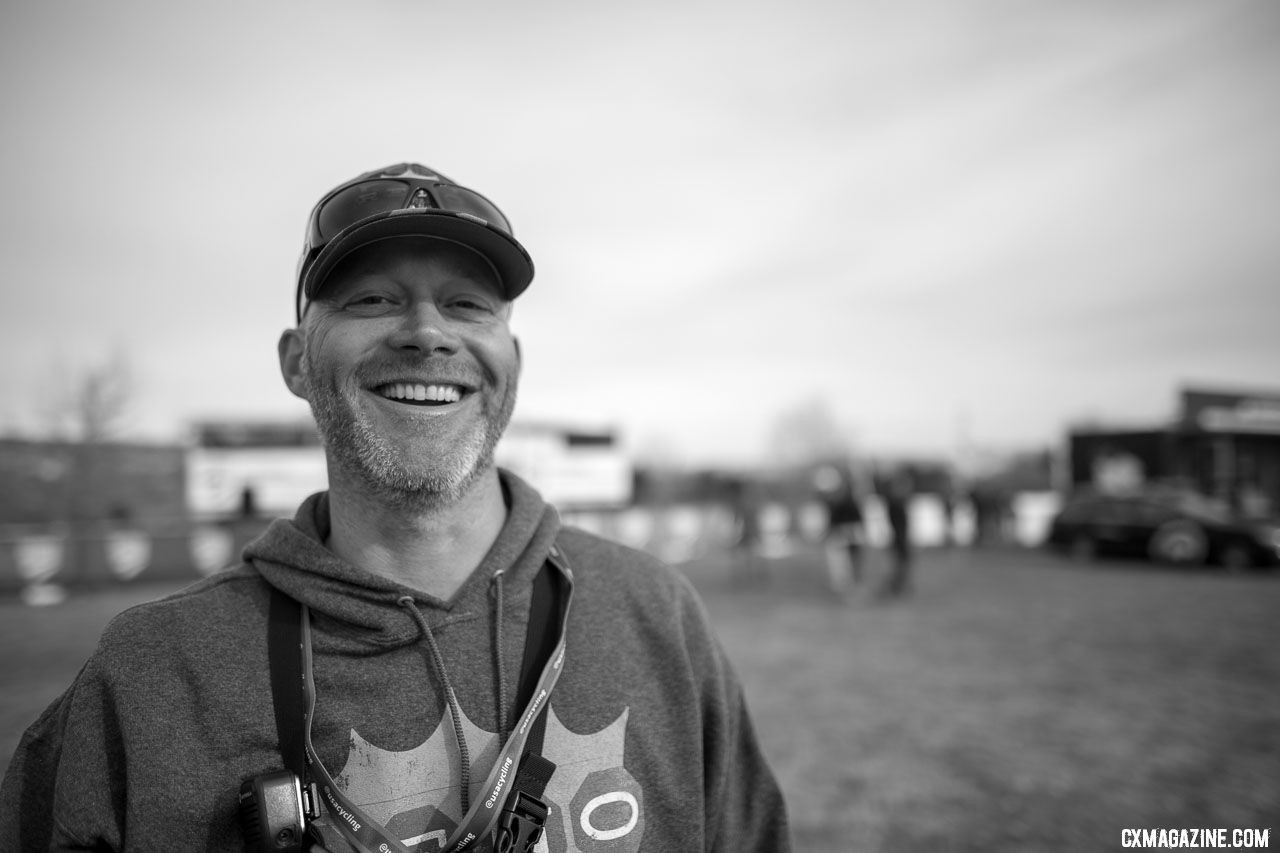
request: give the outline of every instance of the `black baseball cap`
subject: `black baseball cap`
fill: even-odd
[[[427,236],[451,240],[475,250],[493,265],[507,300],[513,300],[529,286],[535,272],[529,252],[515,240],[510,223],[502,212],[483,195],[460,185],[440,173],[418,164],[403,163],[367,172],[331,190],[312,208],[297,275],[296,308],[299,322],[304,309],[339,262],[357,248],[379,240],[405,236]]]

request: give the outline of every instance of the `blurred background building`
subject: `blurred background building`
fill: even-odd
[[[1182,389],[1179,413],[1170,422],[1139,428],[1078,427],[1069,434],[1070,473],[1072,486],[1091,485],[1105,489],[1123,489],[1151,482],[1178,484],[1224,501],[1248,516],[1269,517],[1280,504],[1280,391],[1234,392],[1202,388]]]

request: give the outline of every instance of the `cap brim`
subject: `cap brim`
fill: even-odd
[[[370,243],[394,237],[417,236],[438,237],[456,242],[475,250],[489,261],[495,269],[507,300],[513,300],[527,289],[534,275],[532,259],[527,252],[514,238],[495,228],[476,220],[445,211],[428,209],[396,212],[355,225],[324,246],[306,273],[302,285],[304,300],[310,301],[339,262],[353,251]]]

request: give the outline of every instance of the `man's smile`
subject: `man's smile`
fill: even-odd
[[[460,385],[449,383],[439,383],[408,381],[399,381],[380,384],[372,388],[373,392],[389,400],[413,405],[428,406],[440,406],[460,402],[470,390]]]
[[[383,382],[370,387],[369,391],[386,400],[408,406],[419,406],[428,409],[449,406],[459,403],[471,396],[475,389],[461,384],[450,382],[426,382],[422,380],[405,379],[394,382]]]

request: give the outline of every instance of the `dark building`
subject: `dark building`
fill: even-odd
[[[72,583],[132,579],[144,573],[148,577],[195,576],[189,546],[190,527],[185,498],[185,448],[174,445],[49,441],[0,439],[0,590],[16,588],[29,581],[49,578]]]
[[[1132,485],[1143,482],[1179,483],[1227,501],[1253,515],[1273,515],[1280,511],[1280,392],[1234,392],[1185,388],[1181,393],[1181,410],[1172,423],[1147,429],[1114,430],[1087,428],[1072,430],[1069,439],[1070,467],[1072,486]]]
[[[110,522],[143,525],[185,518],[184,448],[176,445],[157,445],[0,439],[0,525],[35,525]]]

